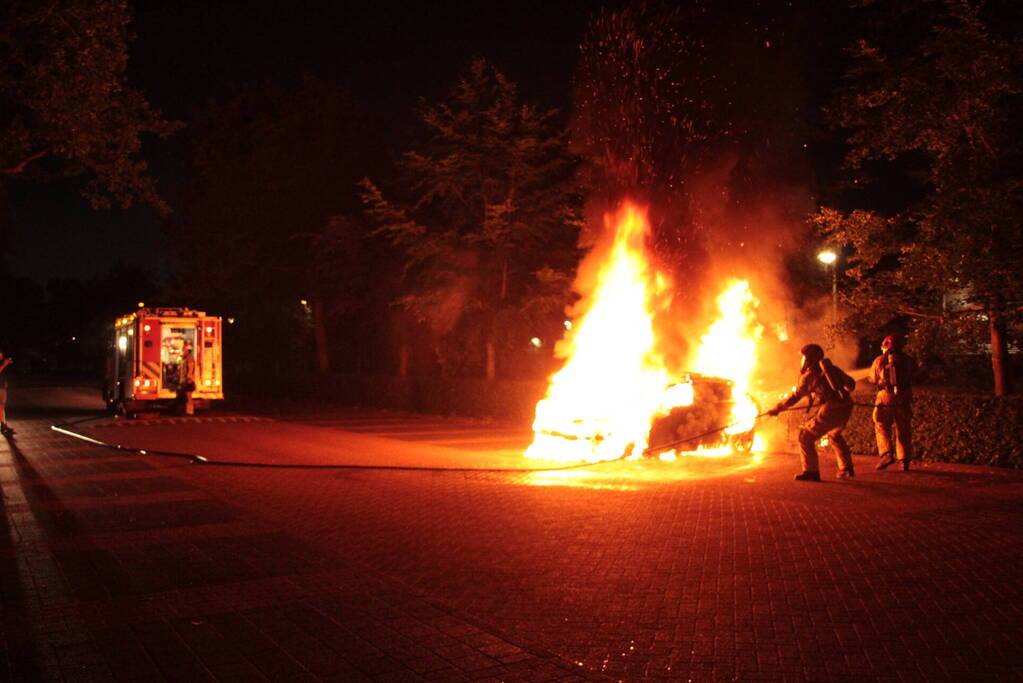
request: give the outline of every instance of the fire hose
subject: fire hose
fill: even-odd
[[[499,468],[445,467],[386,465],[283,463],[211,460],[199,454],[155,449],[139,448],[112,443],[88,436],[70,428],[106,417],[102,415],[51,425],[50,430],[95,446],[143,456],[158,456],[185,459],[194,464],[225,467],[289,469],[384,470],[403,471],[466,472],[491,473],[521,473],[562,471],[583,468],[625,460],[630,456],[626,453],[618,458],[553,467],[533,468]],[[700,440],[710,435],[724,431],[741,423],[735,422],[698,434],[657,446],[644,449],[643,456],[669,450],[681,445]],[[800,406],[783,409],[777,412],[787,412],[804,409]],[[756,416],[754,420],[770,415],[771,411],[764,411]],[[873,407],[873,404],[852,403],[855,405]]]
[[[729,429],[743,423],[739,422],[733,422],[733,423],[707,431],[701,434],[673,441],[654,447],[649,447],[642,452],[645,454],[653,454],[669,450],[677,446],[687,443],[700,440],[706,437]],[[756,415],[753,419],[754,422],[764,417],[773,416],[785,412],[790,412],[798,410],[808,410],[812,407],[812,403],[810,406],[795,406],[781,409],[772,415],[773,410],[764,411]],[[852,406],[868,407],[873,408],[876,404],[870,403],[851,402]]]
[[[143,456],[158,456],[187,459],[190,463],[226,467],[266,468],[281,469],[328,469],[454,472],[510,473],[551,472],[582,468],[613,461],[588,462],[556,467],[536,468],[474,468],[380,465],[336,464],[282,463],[211,460],[199,454],[124,446],[96,439],[71,429],[72,427],[103,418],[106,416],[94,416],[50,426],[51,430],[66,436],[77,439],[96,446]],[[622,460],[625,456],[615,459]]]

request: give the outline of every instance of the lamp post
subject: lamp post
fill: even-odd
[[[822,251],[817,254],[817,259],[831,269],[832,273],[832,325],[837,324],[837,260],[838,256],[836,252],[830,249]]]

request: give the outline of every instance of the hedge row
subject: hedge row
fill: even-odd
[[[915,391],[913,407],[914,449],[918,460],[1023,468],[1023,396],[995,397],[990,395],[942,392],[920,388]],[[856,406],[845,432],[847,440],[855,453],[877,454],[872,417],[872,391],[861,391],[855,396]],[[801,410],[786,414],[786,420],[791,423],[800,421],[805,416]]]
[[[922,460],[1023,468],[1023,397],[996,397],[988,395],[940,392],[921,388],[916,391],[914,406],[914,443],[917,457]],[[533,418],[536,404],[546,391],[546,382],[424,378],[370,377],[345,375],[336,377],[329,385],[329,397],[332,402],[430,414],[489,417],[529,426]],[[857,405],[846,431],[846,437],[855,453],[876,454],[871,407],[873,392],[860,390],[856,396]],[[784,419],[793,427],[806,417],[802,410],[785,413]]]

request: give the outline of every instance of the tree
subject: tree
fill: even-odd
[[[456,355],[464,360],[468,349],[482,355],[486,378],[495,378],[499,346],[525,334],[528,311],[535,311],[558,279],[553,273],[573,269],[576,255],[574,249],[579,222],[571,156],[566,152],[565,133],[557,128],[554,110],[544,111],[520,102],[516,86],[485,60],[475,59],[448,101],[432,105],[422,102],[420,114],[426,132],[417,149],[406,153],[400,163],[403,199],[390,199],[368,178],[363,184],[363,198],[368,215],[379,224],[379,231],[404,252],[406,289],[398,303],[418,321],[431,325],[442,370],[449,372]]]
[[[270,84],[240,91],[213,106],[195,127],[190,170],[177,218],[168,224],[167,233],[181,264],[180,287],[198,303],[237,318],[236,331],[249,326],[251,346],[237,351],[252,360],[254,366],[290,374],[314,366],[322,373],[329,371],[329,322],[350,310],[365,271],[346,267],[355,261],[340,254],[357,243],[358,224],[337,217],[356,213],[361,205],[355,183],[370,170],[375,136],[352,96],[335,84],[308,75],[293,85]]]
[[[115,201],[125,208],[137,201],[167,212],[168,206],[159,197],[145,162],[139,158],[142,136],[151,133],[166,137],[180,125],[163,119],[152,109],[142,93],[125,85],[131,11],[126,0],[11,0],[0,7],[0,174],[5,179],[41,175],[41,161],[48,158],[66,176],[90,175],[83,191],[95,208],[108,208]]]
[[[1023,300],[1023,224],[1023,185],[1019,166],[1023,155],[1018,140],[1023,45],[1009,27],[1020,22],[1016,5],[990,6],[976,0],[914,0],[888,4],[863,3],[872,35],[857,42],[852,49],[853,64],[830,112],[833,120],[849,132],[847,163],[857,186],[901,176],[912,191],[896,198],[897,210],[886,215],[870,206],[846,213],[826,207],[814,219],[826,238],[853,246],[855,260],[846,272],[855,285],[847,301],[871,316],[905,315],[914,320],[920,336],[957,336],[980,321],[986,325],[996,396],[1009,392],[1006,332],[1010,323],[1018,321]],[[899,208],[898,198],[913,197]]]

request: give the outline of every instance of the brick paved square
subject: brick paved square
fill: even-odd
[[[560,479],[526,473],[244,468],[185,464],[182,460],[121,455],[51,437],[44,421],[21,421],[15,447],[0,445],[0,478],[5,523],[0,534],[0,595],[4,604],[0,680],[595,680],[908,681],[1019,680],[1018,644],[1023,633],[1023,475],[984,468],[926,465],[916,471],[873,473],[864,461],[855,483],[808,485],[791,482],[792,456],[777,454],[753,468],[715,471],[713,464],[609,463]],[[468,454],[488,440],[480,425],[447,424],[434,431],[418,420],[415,435],[403,440],[400,420],[375,421],[359,417],[357,446],[413,454],[439,440]],[[175,424],[181,430],[266,429],[268,422]],[[320,430],[331,443],[346,443],[344,417],[295,431]],[[156,427],[141,425],[116,432],[143,438]]]

